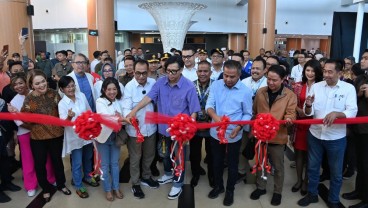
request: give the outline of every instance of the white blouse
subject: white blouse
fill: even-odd
[[[98,98],[96,101],[96,112],[103,115],[107,115],[114,116],[116,113],[117,112],[123,115],[123,110],[121,104],[121,99],[117,100],[119,99],[114,100],[112,103],[108,100],[105,98]],[[99,143],[105,143],[113,131],[113,129],[106,127],[108,126],[102,125],[102,129],[100,135],[95,138]],[[112,117],[113,120],[117,122],[118,118],[116,117]]]
[[[20,111],[22,107],[26,96],[24,95],[17,94],[11,101],[11,105],[17,109],[19,111]],[[24,123],[22,121],[18,120],[14,120],[15,123],[18,127],[17,136],[22,135],[30,132],[31,131],[27,129],[20,126]]]
[[[66,97],[68,96],[63,96],[58,105],[59,115],[60,119],[66,119],[68,116],[68,110],[71,109],[75,114],[75,115],[72,119],[73,122],[79,115],[88,110],[91,110],[87,100],[84,94],[78,91],[75,92],[75,96],[76,98],[74,103],[70,98]],[[83,146],[91,143],[93,141],[87,141],[80,138],[78,136],[75,132],[73,127],[67,126],[69,127],[65,127],[64,134],[64,141],[63,146],[62,157],[64,157],[68,154],[70,154],[72,150],[79,149],[83,147]]]

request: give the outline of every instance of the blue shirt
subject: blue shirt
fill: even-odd
[[[206,105],[206,112],[210,108],[214,109],[217,115],[221,117],[225,115],[229,117],[231,121],[250,120],[252,116],[252,91],[247,87],[239,80],[232,88],[228,88],[223,80],[218,80],[212,83],[210,87],[210,93]],[[230,135],[232,131],[238,125],[228,125],[225,136],[228,140],[229,143],[237,142],[241,139],[243,131],[239,131],[236,137],[230,140]],[[217,134],[216,127],[210,129],[210,135],[215,139],[219,140]]]
[[[149,98],[157,104],[158,112],[170,116],[175,116],[181,113],[189,115],[200,111],[201,110],[198,98],[194,84],[189,80],[182,76],[181,76],[179,80],[175,85],[171,86],[169,83],[168,77],[160,77],[157,81],[153,86],[151,90],[147,95]],[[159,124],[158,132],[165,136],[170,136],[166,130],[169,126],[166,124]]]
[[[96,112],[95,104],[91,87],[88,80],[87,76],[81,76],[76,73],[75,73],[80,89],[81,92],[84,93],[91,108],[93,112]]]

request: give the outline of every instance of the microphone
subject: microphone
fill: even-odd
[[[143,90],[142,93],[143,95],[146,94],[146,90]]]

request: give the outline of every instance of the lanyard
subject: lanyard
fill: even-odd
[[[201,90],[199,86],[200,85],[198,79],[196,85],[197,90],[198,98],[199,96],[199,101],[201,105],[201,108],[204,104],[205,105],[206,98],[207,98],[209,94],[209,89],[212,81],[211,79],[206,90],[204,91]]]

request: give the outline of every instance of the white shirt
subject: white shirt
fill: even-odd
[[[356,92],[354,86],[348,83],[339,80],[335,86],[331,87],[327,85],[326,81],[319,82],[314,84],[311,88],[308,96],[314,95],[314,101],[311,108],[311,112],[308,116],[313,115],[314,118],[319,119],[323,119],[328,114],[333,111],[340,112],[344,113],[348,119],[356,116],[357,112],[357,103]],[[335,140],[340,139],[346,136],[346,124],[334,124],[329,127],[325,126],[322,123],[317,125],[311,125],[310,130],[311,134],[317,138],[323,140]],[[305,103],[304,105],[304,113],[305,111]]]
[[[302,79],[303,66],[302,66],[299,64],[297,65],[292,68],[291,75],[290,77],[294,79],[295,82],[299,82],[303,80]]]
[[[125,69],[125,61],[122,60],[118,65],[118,69],[116,70],[124,69]],[[126,70],[124,70],[124,71],[125,71]]]
[[[218,80],[218,79],[220,75],[223,71],[223,66],[220,71],[216,71],[212,66],[211,69],[212,73],[210,78],[213,80]]]
[[[194,67],[190,69],[189,69],[186,67],[185,66],[182,72],[182,75],[186,78],[192,81],[192,82],[198,79],[197,73],[197,69]]]
[[[11,101],[11,105],[17,109],[19,111],[20,111],[22,107],[26,96],[24,95],[17,94]],[[18,120],[14,120],[15,123],[18,127],[17,135],[22,135],[30,132],[31,131],[27,129],[20,126],[24,123],[22,121]]]
[[[152,88],[152,86],[157,82],[153,79],[148,77],[145,86],[141,86],[134,77],[125,87],[122,107],[123,109],[123,115],[126,117],[131,111],[148,93]],[[141,109],[137,112],[136,117],[139,122],[139,127],[142,134],[146,137],[150,136],[157,131],[157,125],[153,124],[145,124],[145,116],[147,111],[154,112],[154,107],[152,103],[150,103]],[[132,137],[136,137],[136,131],[132,125],[127,125],[126,128],[127,134]]]
[[[260,79],[256,81],[253,80],[251,76],[249,77],[248,77],[242,80],[241,82],[246,85],[246,86],[252,90],[253,94],[252,96],[255,96],[258,89],[263,87],[267,86],[267,78],[264,76]]]
[[[91,68],[91,72],[95,72],[95,68],[96,66],[100,61],[98,59],[94,59],[91,63],[90,68]]]
[[[111,119],[116,121],[117,123],[118,118],[114,116],[116,112],[121,113],[119,114],[123,115],[123,113],[121,105],[121,100],[117,100],[117,99],[111,103],[110,101],[105,98],[98,98],[96,101],[96,112],[100,114],[113,116],[111,118]],[[104,125],[101,125],[102,127],[101,133],[95,139],[100,143],[105,143],[113,131],[114,130]]]
[[[72,119],[74,122],[76,118],[84,112],[88,110],[91,110],[88,102],[85,96],[82,92],[77,91],[75,92],[75,96],[76,98],[74,103],[69,97],[65,96],[63,96],[63,97],[58,104],[59,117],[62,119],[66,119],[68,116],[68,110],[71,109],[75,114],[75,115]],[[70,126],[64,128],[64,139],[63,146],[62,157],[64,157],[72,152],[72,150],[79,149],[83,147],[83,146],[91,143],[91,141],[87,141],[80,138],[75,132],[74,128]]]
[[[101,95],[102,83],[103,85],[103,80],[98,80],[94,85],[94,94],[97,96],[95,97],[97,101],[98,97],[99,99]],[[123,94],[124,90],[124,86],[119,82],[120,89],[122,94]]]

